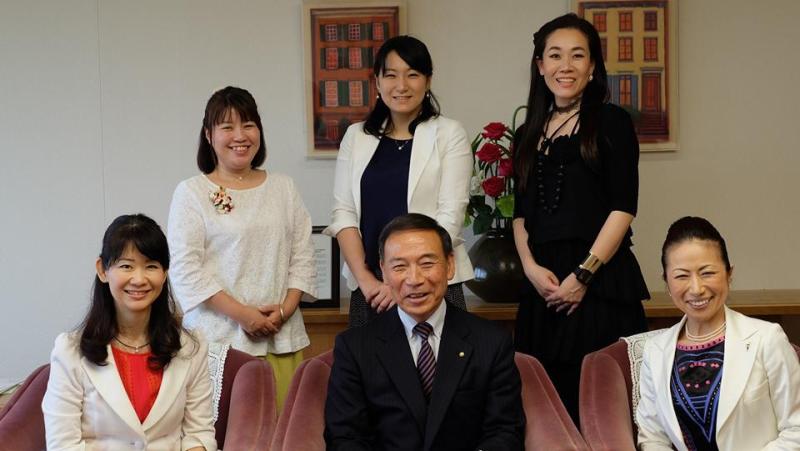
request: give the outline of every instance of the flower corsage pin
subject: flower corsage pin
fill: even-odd
[[[209,193],[210,199],[218,214],[227,214],[233,210],[234,206],[231,197],[227,193],[224,187],[220,186],[218,190]]]

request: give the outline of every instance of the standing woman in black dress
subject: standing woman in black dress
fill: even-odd
[[[517,135],[515,214],[513,224],[515,242],[527,279],[520,302],[516,326],[516,347],[518,351],[533,355],[542,362],[573,419],[578,420],[578,391],[581,363],[584,355],[614,342],[620,337],[645,331],[647,326],[641,301],[650,297],[638,264],[631,250],[631,224],[637,211],[639,146],[631,118],[626,111],[610,103],[600,38],[592,24],[572,13],[547,22],[535,35],[531,83],[526,120]]]

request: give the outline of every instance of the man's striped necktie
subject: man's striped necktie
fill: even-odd
[[[417,367],[421,383],[426,399],[430,399],[436,368],[436,360],[431,346],[427,339],[433,330],[432,326],[425,321],[416,325],[413,330],[416,335],[421,339],[421,345],[419,355],[417,361]]]

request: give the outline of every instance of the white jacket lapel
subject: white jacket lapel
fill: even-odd
[[[143,430],[147,430],[162,419],[186,385],[185,382],[191,363],[191,359],[182,352],[171,360],[163,372],[161,385],[155,401],[142,426]]]
[[[732,413],[742,395],[754,365],[760,338],[754,327],[748,327],[747,322],[741,320],[742,315],[730,309],[726,305],[725,309],[726,319],[726,332],[723,370],[718,409],[716,427],[718,433]]]
[[[679,323],[673,326],[665,333],[654,338],[663,355],[662,366],[658,371],[654,370],[655,387],[657,391],[658,407],[663,414],[668,424],[668,433],[674,443],[683,443],[683,437],[675,411],[672,399],[672,392],[670,384],[672,375],[677,342],[680,333],[683,329],[686,319],[685,315]]]
[[[107,350],[108,354],[107,365],[103,366],[96,365],[90,362],[84,357],[81,358],[81,364],[98,393],[113,411],[134,431],[144,438],[144,431],[131,402],[125,390],[115,362],[113,356],[111,345],[107,345]]]
[[[407,199],[407,205],[411,204],[412,195],[420,179],[429,159],[433,153],[436,145],[436,138],[438,123],[436,119],[431,119],[417,125],[414,135],[409,171]]]

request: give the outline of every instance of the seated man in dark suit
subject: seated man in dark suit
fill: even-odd
[[[395,219],[386,226],[379,239],[380,263],[384,281],[390,286],[397,305],[362,327],[350,329],[337,336],[325,410],[325,439],[329,450],[522,450],[524,417],[521,402],[521,381],[515,364],[511,336],[492,323],[450,306],[443,301],[449,279],[453,277],[455,269],[450,235],[434,220],[421,214],[409,214]]]

